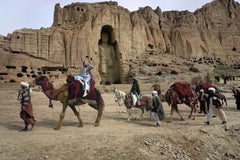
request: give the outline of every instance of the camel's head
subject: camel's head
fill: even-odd
[[[42,76],[35,78],[34,83],[37,85],[41,85],[43,81],[44,82],[49,80],[48,79],[46,76]]]
[[[158,84],[154,84],[153,86],[152,84],[152,89],[156,91],[161,90],[161,86]]]
[[[52,84],[46,76],[39,76],[41,77],[37,77],[34,81],[36,81],[32,83],[34,83],[40,87],[41,87],[43,91],[50,90],[54,89],[53,88],[53,85]]]
[[[161,86],[159,84],[156,84],[152,85],[151,89],[153,89],[153,90],[158,92],[158,95],[164,103],[166,101],[165,97],[162,93],[161,90]]]

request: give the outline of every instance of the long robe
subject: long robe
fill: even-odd
[[[32,126],[36,122],[34,117],[33,114],[33,110],[31,100],[30,93],[30,89],[23,89],[25,90],[21,90],[21,107],[20,116],[24,121],[26,125],[32,124]]]

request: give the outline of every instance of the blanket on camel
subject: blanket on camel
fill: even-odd
[[[171,87],[177,94],[180,99],[189,97],[193,97],[194,96],[191,88],[189,83],[185,82],[175,82],[175,83],[171,85]]]
[[[79,81],[78,80],[74,80],[74,77],[73,76],[69,76],[67,77],[68,91],[68,98],[71,99],[76,98],[80,96],[82,97],[82,96],[84,92],[83,87]],[[90,81],[90,91],[86,97],[88,98],[89,97],[90,99],[94,99],[95,97],[95,82],[92,78]]]

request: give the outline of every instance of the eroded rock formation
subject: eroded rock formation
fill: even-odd
[[[209,58],[216,60],[220,60],[235,64],[239,64],[240,36],[240,4],[232,0],[215,0],[192,13],[187,11],[172,11],[164,12],[158,7],[154,10],[149,7],[140,8],[138,11],[130,12],[126,9],[120,6],[115,2],[85,3],[73,3],[63,7],[58,4],[55,5],[54,19],[52,26],[48,28],[42,28],[38,30],[28,29],[23,29],[17,30],[5,37],[0,36],[1,79],[10,74],[22,73],[22,69],[25,68],[22,76],[34,77],[40,74],[48,74],[54,69],[62,73],[77,74],[82,64],[83,60],[89,60],[95,67],[93,72],[97,83],[103,82],[103,84],[111,83],[129,83],[130,70],[135,68],[144,64],[161,64],[166,67],[166,62],[161,62],[161,57],[165,54],[169,54],[174,56],[197,61],[200,59]],[[15,71],[10,72],[5,66],[15,66]],[[102,60],[104,54],[107,55],[107,60]],[[107,42],[102,38],[107,35],[108,39]],[[162,69],[161,74],[167,72]],[[109,60],[110,56],[114,59]]]

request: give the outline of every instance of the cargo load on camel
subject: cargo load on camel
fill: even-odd
[[[217,92],[218,90],[218,88],[211,83],[207,82],[203,83],[201,83],[196,86],[195,92],[199,92],[202,88],[206,94],[207,93],[209,88],[212,87],[216,89]]]
[[[185,104],[191,108],[191,111],[189,117],[190,118],[194,110],[194,120],[196,117],[196,112],[198,105],[197,100],[197,96],[193,90],[192,89],[189,83],[185,82],[175,82],[175,83],[171,85],[169,89],[166,91],[165,96],[166,101],[171,107],[170,116],[171,114],[170,121],[171,121],[173,113],[173,111],[176,111],[182,120],[184,120],[178,109],[178,104]]]
[[[194,96],[191,88],[189,83],[185,82],[177,82],[173,84],[173,86],[172,84],[170,88],[172,88],[177,94],[180,100],[181,99],[189,97],[193,97]]]
[[[203,91],[207,97],[209,94],[209,88],[214,88],[215,90],[214,96],[218,99],[215,101],[217,106],[222,106],[225,101],[226,107],[227,105],[227,100],[225,96],[226,95],[221,94],[219,89],[214,84],[207,82],[203,82],[205,83],[201,83],[196,86],[195,91],[197,93],[201,92],[200,91],[200,90],[204,90]]]
[[[83,87],[79,81],[74,79],[74,77],[72,76],[68,76],[67,78],[68,90],[68,94],[69,92],[68,98],[71,99],[82,97],[84,90],[83,92]],[[90,84],[90,89],[89,93],[87,97],[90,99],[94,99],[96,98],[95,95],[95,82],[91,77]]]

